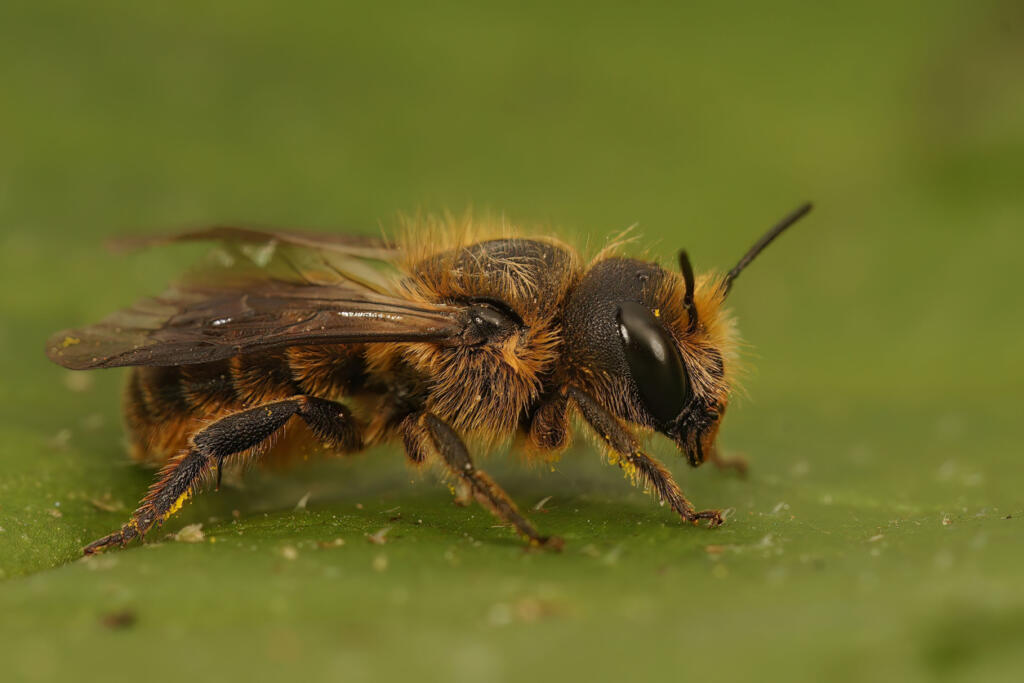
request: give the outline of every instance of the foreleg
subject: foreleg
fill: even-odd
[[[701,520],[708,520],[708,526],[718,526],[724,522],[719,510],[697,511],[683,493],[666,468],[654,458],[644,453],[632,435],[622,426],[618,420],[586,393],[572,386],[568,391],[569,396],[579,409],[583,417],[617,455],[619,465],[656,492],[661,500],[669,504],[676,513],[686,522],[696,524]]]

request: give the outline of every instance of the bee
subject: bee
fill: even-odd
[[[383,442],[400,442],[411,464],[435,462],[457,483],[465,502],[474,499],[534,546],[561,548],[561,538],[541,535],[502,488],[476,465],[466,444],[519,438],[531,458],[554,458],[570,445],[574,415],[596,435],[609,461],[669,506],[685,523],[723,524],[721,510],[697,510],[674,481],[668,469],[642,447],[651,432],[669,438],[694,468],[706,461],[727,464],[714,445],[734,382],[735,324],[722,306],[740,272],[774,239],[811,209],[806,203],[772,228],[724,275],[695,275],[686,251],[678,253],[679,272],[619,254],[613,243],[586,264],[576,251],[552,236],[443,239],[442,220],[432,219],[397,242],[344,235],[218,227],[134,243],[217,241],[214,263],[195,270],[158,297],[143,299],[89,327],[58,332],[47,343],[48,358],[71,370],[130,366],[124,398],[124,417],[133,459],[159,467],[154,483],[123,527],[83,548],[86,555],[139,538],[177,512],[208,480],[220,486],[223,468],[279,458],[295,450],[350,454]]]

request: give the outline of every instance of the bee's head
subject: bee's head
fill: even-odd
[[[619,418],[656,431],[672,439],[693,464],[699,464],[712,444],[731,389],[725,371],[725,359],[732,355],[731,324],[720,312],[722,294],[715,280],[708,278],[697,284],[683,254],[684,270],[680,273],[667,271],[652,263],[617,257],[600,260],[589,269],[576,287],[566,309],[566,350],[575,382]]]
[[[686,251],[679,253],[679,271],[668,271],[655,264],[616,256],[598,261],[584,274],[567,303],[565,322],[566,353],[574,382],[619,418],[656,431],[672,439],[692,464],[700,464],[712,449],[732,386],[727,366],[733,361],[735,345],[732,322],[721,309],[736,277],[774,238],[811,209],[806,204],[767,232],[724,277],[695,278]]]

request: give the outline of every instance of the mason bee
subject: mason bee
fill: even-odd
[[[46,345],[49,359],[72,370],[131,366],[124,397],[124,416],[134,459],[160,467],[156,479],[127,524],[84,548],[86,554],[129,542],[169,518],[208,479],[219,484],[224,467],[276,458],[296,449],[349,454],[386,441],[400,442],[412,464],[437,461],[464,491],[535,546],[562,547],[559,537],[541,535],[502,489],[474,463],[464,439],[486,444],[518,436],[531,457],[552,458],[569,447],[571,417],[577,414],[603,444],[608,460],[670,506],[685,522],[721,525],[721,511],[695,509],[664,466],[642,448],[641,439],[652,431],[671,439],[694,468],[707,460],[724,464],[714,445],[734,380],[735,325],[722,306],[740,272],[775,238],[812,208],[806,203],[771,229],[723,276],[695,275],[686,251],[678,253],[679,273],[619,254],[614,243],[585,263],[575,250],[551,236],[480,236],[488,226],[429,219],[398,242],[341,235],[220,227],[140,242],[219,241],[215,259],[156,298],[146,298],[90,327],[56,333]]]

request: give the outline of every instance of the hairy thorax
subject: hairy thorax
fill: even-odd
[[[474,346],[407,345],[402,360],[432,380],[425,402],[427,408],[457,429],[488,438],[500,438],[515,431],[524,413],[536,403],[557,365],[563,342],[560,317],[563,300],[579,276],[575,254],[556,241],[535,239],[493,239],[450,250],[425,258],[414,266],[406,285],[414,298],[441,303],[480,303],[515,323]]]

